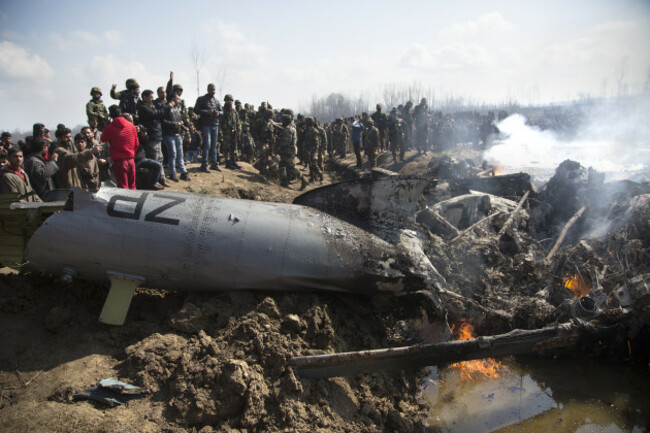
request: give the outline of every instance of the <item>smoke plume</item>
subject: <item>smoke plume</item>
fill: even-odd
[[[650,179],[650,96],[644,96],[593,103],[576,104],[558,109],[545,109],[543,113],[531,111],[527,112],[529,119],[520,114],[513,114],[497,124],[500,133],[493,146],[485,152],[484,158],[487,162],[501,167],[504,174],[523,171],[531,174],[538,184],[548,180],[562,161],[569,159],[579,162],[584,167],[591,167],[606,174],[606,181],[625,179],[646,181]]]

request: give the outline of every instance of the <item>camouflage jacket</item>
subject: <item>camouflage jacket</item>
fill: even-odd
[[[315,126],[318,131],[320,138],[320,146],[319,151],[323,151],[327,149],[328,143],[327,134],[324,128],[323,128],[319,126]]]
[[[97,101],[91,100],[86,104],[86,113],[88,118],[89,124],[91,119],[96,119],[97,121],[98,128],[101,129],[108,123],[108,113],[107,109],[102,100]]]
[[[220,116],[219,122],[220,126],[220,129],[224,137],[224,139],[229,138],[234,135],[235,137],[240,135],[241,128],[239,120],[239,116],[237,112],[234,108],[228,111],[225,107]]]
[[[379,146],[379,130],[375,126],[371,126],[366,129],[365,134],[365,140],[364,145],[366,150],[376,150]]]
[[[312,154],[317,153],[320,147],[320,135],[318,130],[313,126],[312,126],[305,129],[304,134],[303,149]]]
[[[387,125],[388,127],[388,133],[391,141],[400,139],[403,133],[405,123],[400,119],[396,117],[389,117]]]
[[[297,134],[294,124],[289,124],[291,125],[284,126],[281,134],[279,138],[278,146],[278,150],[282,157],[290,158],[296,155]]]
[[[387,126],[387,122],[388,118],[386,114],[384,112],[380,111],[375,111],[371,116],[371,117],[374,122],[376,127],[380,130],[384,130]]]
[[[335,124],[332,133],[332,139],[335,144],[341,144],[346,142],[349,138],[349,130],[345,124],[341,124],[340,126],[336,125]]]

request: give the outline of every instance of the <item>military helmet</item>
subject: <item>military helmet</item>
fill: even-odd
[[[130,79],[127,79],[125,84],[127,89],[131,90],[132,89],[139,87],[139,84],[136,79],[132,78],[128,78]]]
[[[90,92],[90,96],[93,96],[93,93],[99,93],[100,96],[102,96],[102,92],[100,88],[98,87],[93,87]]]
[[[243,128],[245,126],[249,127],[250,126],[248,122],[243,122],[242,125]]]
[[[310,126],[312,126],[314,124],[314,120],[313,117],[309,116],[304,118],[305,125]]]
[[[3,131],[5,132],[2,132],[1,138],[11,138],[12,136],[13,135],[9,132],[7,131]]]
[[[374,121],[372,119],[368,119],[365,123],[368,125],[366,126],[374,126]]]
[[[236,100],[234,101],[235,105],[241,105],[241,101],[240,100]]]
[[[182,93],[183,89],[183,86],[180,84],[175,84],[172,86],[172,90],[175,91],[179,91],[179,89]]]
[[[224,102],[227,101],[232,101],[234,100],[232,95],[230,94],[226,94],[224,97]]]

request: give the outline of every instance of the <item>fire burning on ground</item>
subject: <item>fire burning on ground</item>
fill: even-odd
[[[492,358],[480,359],[449,364],[449,368],[456,372],[462,381],[466,381],[482,377],[486,378],[495,379],[499,377],[504,372],[508,369],[500,362]],[[474,328],[468,321],[461,321],[459,325],[453,324],[451,327],[452,334],[457,336],[457,340],[466,340],[474,338]]]
[[[564,287],[568,289],[572,293],[574,298],[578,298],[586,296],[591,292],[584,278],[579,274],[574,274],[573,276],[564,278]]]

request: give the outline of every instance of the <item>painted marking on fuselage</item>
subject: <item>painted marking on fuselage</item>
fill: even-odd
[[[143,208],[149,194],[144,192],[138,198],[121,195],[114,195],[110,197],[107,207],[107,214],[113,217],[139,220],[141,216]],[[163,224],[174,225],[179,225],[180,219],[161,217],[159,214],[176,206],[185,202],[186,198],[173,198],[158,194],[154,194],[153,196],[160,199],[165,199],[170,201],[157,207],[145,214],[144,221]],[[128,204],[134,204],[130,210]],[[126,208],[122,211],[120,208]]]

